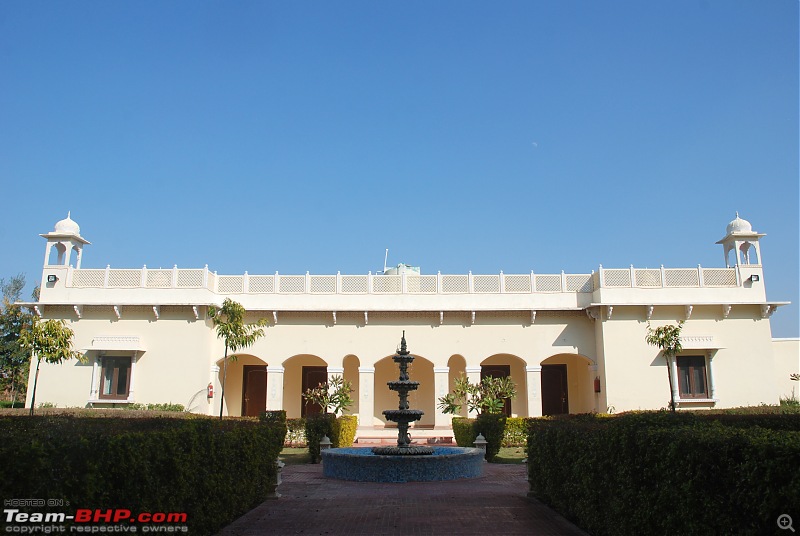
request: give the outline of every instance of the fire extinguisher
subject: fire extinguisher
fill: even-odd
[[[214,397],[214,388],[212,383],[209,383],[207,387],[207,398],[209,398],[210,399]]]
[[[594,381],[594,392],[596,393],[600,393],[601,391],[601,382],[599,376],[597,376]]]

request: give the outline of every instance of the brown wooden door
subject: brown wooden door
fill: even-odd
[[[510,376],[510,365],[487,365],[481,367],[481,381],[486,377],[503,378]],[[511,417],[511,399],[506,397],[505,401],[504,412],[507,417]]]
[[[243,370],[242,407],[242,416],[259,416],[266,408],[267,376],[266,366],[258,365],[244,365]]]
[[[555,365],[542,365],[541,379],[542,407],[542,411],[543,415],[553,415],[569,413],[567,371],[567,365],[563,364]]]
[[[321,384],[327,383],[327,367],[323,366],[304,366],[302,369],[302,394],[308,389],[312,389],[317,387]],[[322,407],[318,404],[306,401],[301,395],[301,416],[304,417],[311,415],[322,413]]]

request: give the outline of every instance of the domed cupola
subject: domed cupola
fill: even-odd
[[[728,268],[736,265],[760,265],[762,260],[760,251],[759,240],[764,234],[753,231],[751,223],[747,220],[740,218],[738,211],[735,218],[726,226],[726,236],[716,244],[723,244],[726,265]],[[735,251],[735,259],[731,260],[730,252]]]
[[[47,240],[45,259],[45,266],[69,266],[72,253],[75,252],[75,267],[80,269],[83,245],[91,244],[80,235],[80,227],[71,217],[70,213],[68,212],[67,218],[61,220],[56,223],[52,232],[39,235]],[[52,258],[52,254],[55,249],[56,254],[56,258]]]
[[[726,235],[737,234],[753,234],[752,226],[750,222],[739,217],[738,211],[736,213],[736,218],[730,222],[727,226],[726,231]]]

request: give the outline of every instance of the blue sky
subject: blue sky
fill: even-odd
[[[598,267],[724,266],[720,240],[736,210],[761,233],[768,299],[795,302],[772,316],[774,336],[798,336],[798,248],[798,4],[795,0],[434,2],[105,2],[31,2],[0,2],[0,180],[3,186],[1,278],[23,272],[32,284],[41,277],[45,233],[70,210],[89,241],[83,267],[202,267],[225,273],[364,273],[382,268],[385,247],[390,261],[419,265],[424,273],[529,273],[587,273]]]

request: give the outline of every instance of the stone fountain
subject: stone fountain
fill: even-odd
[[[404,332],[396,355],[391,359],[399,365],[400,375],[398,380],[387,382],[389,389],[398,393],[399,405],[397,410],[384,410],[383,413],[387,420],[398,423],[398,438],[396,447],[376,447],[372,448],[373,453],[380,455],[432,455],[434,451],[431,447],[423,446],[412,446],[408,429],[410,423],[420,420],[424,412],[416,409],[409,409],[408,395],[409,391],[415,390],[419,387],[419,382],[409,380],[408,367],[415,359],[408,350]]]
[[[407,348],[404,332],[400,346],[392,360],[399,364],[400,375],[398,380],[387,382],[389,389],[398,393],[399,401],[398,409],[382,411],[387,420],[398,423],[398,435],[397,446],[365,448],[342,448],[328,449],[321,452],[324,476],[344,480],[380,482],[434,481],[480,477],[483,471],[484,451],[477,448],[413,446],[408,432],[409,424],[419,420],[425,412],[409,408],[408,393],[418,388],[419,382],[409,380],[408,366],[414,359]]]

